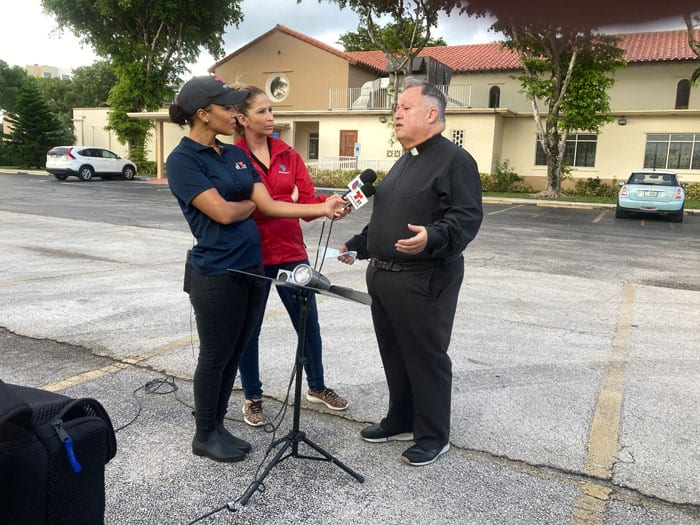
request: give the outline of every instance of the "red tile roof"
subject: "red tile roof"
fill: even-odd
[[[693,52],[688,43],[688,34],[686,30],[638,33],[619,35],[621,39],[620,45],[626,52],[626,61],[631,62],[678,61],[698,59]],[[696,31],[696,39],[700,39],[700,32]]]
[[[486,44],[446,46],[426,48],[418,56],[430,56],[457,72],[486,72],[519,69],[520,62],[516,53],[505,48],[498,41]],[[670,31],[621,34],[619,46],[625,50],[625,57],[628,63],[645,62],[698,60],[689,45],[687,31],[683,30]],[[388,63],[382,51],[368,51],[366,52],[351,52],[347,53],[359,62],[367,64],[376,69],[384,71]],[[700,31],[697,38],[700,39]]]
[[[498,41],[486,44],[460,45],[432,47],[423,49],[419,56],[430,56],[449,67],[455,72],[478,72],[503,71],[519,69],[520,62],[516,53],[505,48]],[[698,60],[688,44],[687,30],[668,31],[620,34],[620,47],[625,50],[627,63]],[[221,64],[249,48],[276,31],[283,32],[344,59],[353,65],[359,65],[383,74],[386,70],[387,60],[382,51],[343,52],[308,36],[279,24],[271,30],[245,45],[215,64],[208,70],[212,71]],[[700,30],[696,36],[700,40]]]
[[[508,70],[512,70],[520,68],[520,63],[517,53],[504,48],[499,42],[484,44],[447,46],[424,48],[419,55],[432,57],[449,67],[456,72],[464,72]],[[382,51],[368,51],[364,52],[348,52],[347,54],[355,58],[358,62],[368,64],[381,71],[385,71],[388,62]]]

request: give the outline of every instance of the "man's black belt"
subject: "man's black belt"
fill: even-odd
[[[462,256],[461,253],[445,259],[437,259],[420,261],[406,262],[398,262],[385,260],[375,257],[371,257],[369,261],[370,266],[377,269],[395,272],[434,268],[444,266],[454,261]]]

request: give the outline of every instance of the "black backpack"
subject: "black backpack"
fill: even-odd
[[[63,395],[32,388],[9,384],[0,381],[0,523],[4,525],[25,524],[104,524],[105,496],[105,465],[116,455],[116,438],[110,418],[100,403],[91,397],[74,399]]]

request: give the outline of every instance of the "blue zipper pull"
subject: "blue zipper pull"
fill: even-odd
[[[66,451],[69,461],[74,472],[79,473],[82,469],[82,467],[78,461],[73,448],[73,443],[72,439],[68,434],[63,427],[63,421],[60,419],[52,424],[62,442]]]

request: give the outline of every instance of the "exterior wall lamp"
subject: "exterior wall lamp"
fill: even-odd
[[[385,115],[381,115],[380,117],[379,115],[379,122],[383,124],[387,122],[387,117]]]
[[[618,125],[623,126],[627,124],[627,120],[625,116],[623,115],[624,116],[620,116],[617,121]]]

